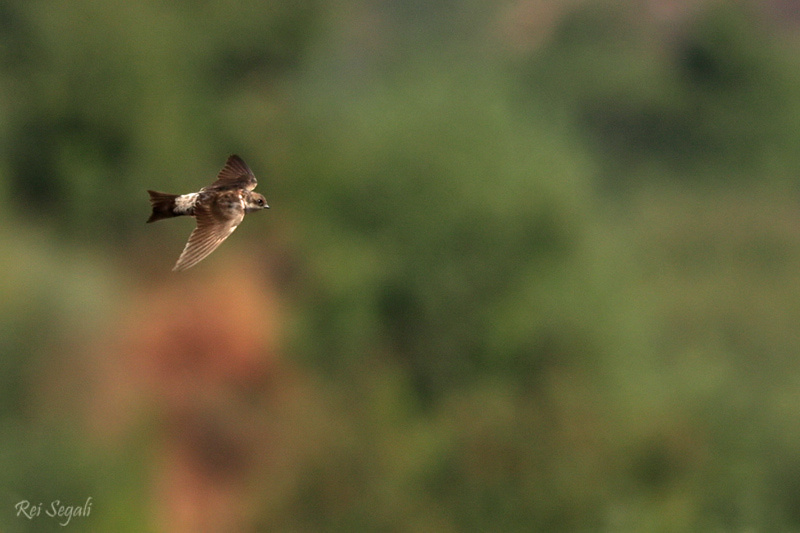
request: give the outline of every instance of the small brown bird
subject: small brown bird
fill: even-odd
[[[178,216],[195,216],[198,226],[193,230],[183,251],[172,270],[175,271],[185,270],[195,265],[215,250],[241,223],[245,214],[269,207],[264,196],[251,191],[258,185],[254,174],[238,155],[231,155],[213,183],[197,192],[180,195],[175,195],[148,190],[152,207],[152,213],[147,223]]]

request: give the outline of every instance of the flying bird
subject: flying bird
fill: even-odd
[[[147,221],[149,223],[168,218],[180,216],[195,216],[197,225],[191,234],[185,247],[172,270],[177,271],[185,270],[195,265],[214,251],[241,223],[245,214],[270,207],[264,196],[253,191],[257,184],[254,174],[243,160],[237,155],[231,155],[213,183],[197,192],[180,195],[175,195],[149,190],[152,213]]]

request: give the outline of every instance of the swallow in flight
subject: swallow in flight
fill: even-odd
[[[245,214],[270,207],[264,196],[253,191],[257,184],[254,174],[243,160],[237,155],[231,155],[213,183],[197,192],[180,195],[175,195],[148,190],[152,207],[152,213],[147,223],[179,216],[195,216],[197,224],[172,271],[183,271],[195,265],[214,251],[241,223]]]

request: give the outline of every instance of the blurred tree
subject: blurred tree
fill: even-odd
[[[701,10],[697,16],[662,25],[643,15],[641,9],[623,4],[611,8],[602,4],[590,3],[563,18],[546,49],[529,57],[524,80],[533,95],[547,95],[583,133],[603,160],[605,181],[628,187],[632,176],[683,181],[753,180],[755,176],[765,176],[781,183],[800,169],[796,149],[800,103],[793,88],[793,74],[798,68],[796,55],[784,52],[783,44],[766,17],[763,6],[745,3],[716,4]]]

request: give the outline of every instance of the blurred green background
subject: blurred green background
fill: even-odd
[[[800,3],[793,1],[380,0],[220,1],[0,0],[0,531],[64,531],[48,511],[52,502],[79,507],[92,497],[91,514],[73,517],[67,528],[82,531],[504,531],[799,531],[800,515]],[[148,226],[147,188],[183,193],[208,185],[231,152],[244,157],[273,209],[252,215],[218,251],[186,274],[170,272],[194,223],[181,218]],[[18,516],[16,503],[43,504],[40,517]]]

